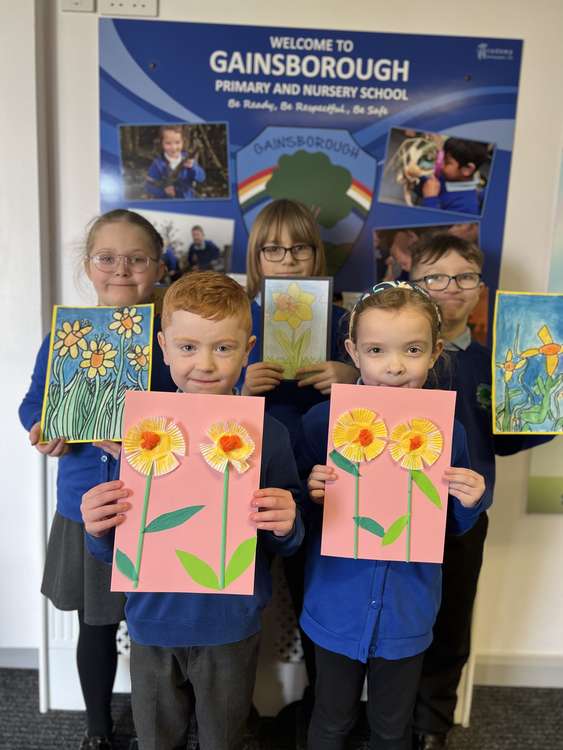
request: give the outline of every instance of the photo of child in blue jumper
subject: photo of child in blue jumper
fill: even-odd
[[[161,151],[154,159],[148,170],[145,185],[147,197],[154,199],[191,199],[198,196],[194,189],[197,183],[203,182],[206,176],[205,171],[197,162],[195,158],[185,150],[185,137],[182,125],[165,125],[160,128],[160,141]]]
[[[308,479],[309,501],[304,507],[308,530],[304,607],[299,624],[315,644],[317,674],[314,705],[308,740],[308,750],[343,750],[359,715],[361,693],[366,675],[368,687],[367,714],[371,732],[370,749],[411,750],[412,734],[411,721],[425,651],[432,641],[432,630],[439,606],[441,587],[441,565],[432,563],[408,563],[320,556],[320,539],[325,483],[337,481],[336,469],[326,465],[329,402],[314,406],[302,419],[302,431],[295,450],[301,476]],[[440,312],[426,292],[406,282],[383,282],[359,300],[351,314],[346,348],[361,375],[360,384],[373,387],[423,388],[443,350]],[[474,525],[491,500],[483,477],[471,469],[465,431],[461,423],[454,421],[451,467],[443,473],[450,488],[446,534],[463,534]]]

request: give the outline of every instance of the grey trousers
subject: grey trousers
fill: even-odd
[[[200,750],[238,750],[242,747],[246,724],[251,707],[255,682],[260,634],[258,633],[242,641],[228,645],[171,648],[140,645],[131,641],[132,711],[140,750],[186,750],[190,719],[195,710],[198,727]]]

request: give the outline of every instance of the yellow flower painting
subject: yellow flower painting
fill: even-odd
[[[107,374],[108,368],[114,368],[115,364],[114,360],[118,352],[112,348],[111,344],[103,341],[92,340],[88,349],[82,353],[83,358],[80,364],[81,368],[87,369],[87,377],[93,380],[96,376],[103,377]]]
[[[118,334],[126,339],[130,339],[133,334],[139,334],[143,331],[139,324],[142,320],[142,315],[137,314],[137,310],[134,306],[130,308],[126,307],[113,313],[114,321],[110,323],[109,328],[111,330],[116,330]]]
[[[313,317],[312,304],[316,298],[314,294],[302,291],[297,282],[291,282],[287,289],[287,293],[273,293],[272,297],[275,307],[275,311],[273,320],[277,322],[286,322],[292,329],[296,329],[305,321],[311,321]]]
[[[69,353],[72,358],[76,359],[78,355],[79,349],[84,350],[87,348],[87,344],[83,337],[92,330],[92,326],[85,322],[81,322],[76,319],[72,324],[68,321],[62,322],[62,330],[58,330],[56,333],[57,340],[53,346],[53,350],[58,352],[58,356],[64,357]]]

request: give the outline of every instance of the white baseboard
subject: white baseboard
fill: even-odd
[[[563,688],[563,654],[546,654],[524,653],[518,654],[498,652],[485,653],[476,653],[476,661],[474,683],[478,685],[495,686]]]
[[[34,669],[38,669],[39,665],[39,652],[37,648],[0,648],[0,668],[11,668]]]

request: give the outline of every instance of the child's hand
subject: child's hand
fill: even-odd
[[[193,168],[194,164],[194,159],[192,158],[187,158],[184,162],[184,166],[189,169]]]
[[[255,491],[251,505],[259,510],[250,514],[250,520],[255,523],[257,528],[272,531],[275,536],[282,537],[290,533],[293,528],[296,515],[296,506],[291,493],[286,490],[278,488],[267,488]]]
[[[97,441],[93,442],[93,445],[101,450],[106,452],[110,454],[115,460],[119,459],[121,450],[121,442],[105,440],[106,441]]]
[[[171,197],[175,197],[177,195],[176,194],[174,186],[166,186],[164,189],[165,194]]]
[[[82,496],[81,512],[86,531],[94,537],[101,537],[120,524],[125,520],[125,513],[132,507],[130,502],[123,501],[131,494],[130,490],[124,488],[122,480],[116,480],[102,483],[92,488]]]
[[[70,447],[66,442],[64,438],[57,438],[44,444],[39,444],[41,428],[40,422],[36,422],[32,427],[29,433],[29,438],[31,445],[35,447],[41,454],[52,457],[60,457],[64,455],[69,451]]]
[[[274,363],[264,362],[259,362],[248,366],[246,372],[244,384],[242,390],[242,395],[252,396],[261,394],[272,390],[279,385],[282,379],[283,371],[283,366]]]
[[[324,465],[315,465],[310,474],[307,483],[310,499],[314,502],[320,504],[324,504],[325,488],[326,481],[335,481],[338,477],[336,470],[332,467]]]
[[[440,192],[440,183],[438,179],[433,174],[427,178],[423,184],[422,189],[422,193],[424,197],[437,197]]]
[[[298,387],[305,387],[310,385],[325,395],[329,395],[332,383],[349,383],[353,384],[357,382],[359,374],[355,367],[341,362],[329,361],[328,362],[320,363],[301,368],[296,371],[295,375],[298,382]]]
[[[483,476],[470,469],[457,467],[451,467],[445,470],[444,477],[449,483],[449,493],[458,499],[464,507],[470,508],[474,506],[478,503],[485,491],[485,482]]]

